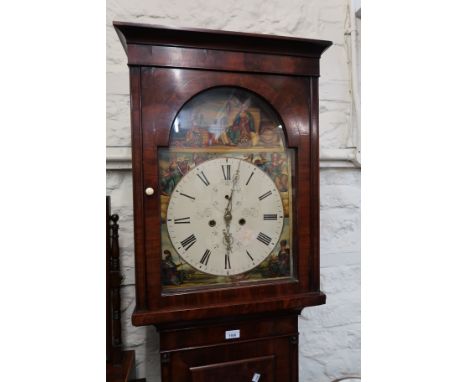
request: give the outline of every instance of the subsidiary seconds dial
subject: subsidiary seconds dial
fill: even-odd
[[[217,158],[202,163],[187,173],[179,182],[171,195],[167,212],[167,225],[169,236],[174,247],[182,258],[193,267],[203,272],[215,275],[235,275],[251,270],[267,258],[279,241],[283,227],[283,207],[280,193],[271,178],[262,170],[249,162],[234,158]]]

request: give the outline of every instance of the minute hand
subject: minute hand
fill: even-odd
[[[238,167],[235,174],[234,179],[233,177],[232,187],[229,199],[225,211],[225,219],[228,218],[229,220],[229,222],[232,218],[232,213],[231,215],[232,209],[232,202],[234,190],[239,178],[240,167],[240,163],[242,162],[239,161]]]

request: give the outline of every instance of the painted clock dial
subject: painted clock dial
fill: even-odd
[[[167,229],[173,246],[181,257],[194,268],[205,273],[222,276],[241,274],[254,268],[267,258],[278,243],[283,229],[283,205],[281,195],[272,179],[258,167],[244,160],[230,157],[219,157],[202,163],[189,171],[179,182],[172,193],[167,210]]]

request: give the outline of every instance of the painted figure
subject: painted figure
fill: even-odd
[[[228,127],[226,134],[228,138],[230,145],[247,145],[251,144],[252,136],[255,132],[255,128],[254,121],[252,114],[248,110],[248,104],[244,103],[241,107],[240,111],[235,117],[232,126]]]
[[[280,192],[284,192],[288,191],[288,183],[287,166],[287,162],[285,158],[281,154],[277,153],[271,153],[271,160],[266,166],[266,170],[273,180],[276,186]]]
[[[200,154],[197,153],[193,154],[193,160],[194,166],[197,166],[202,163],[209,159],[209,156],[206,154]]]
[[[204,129],[200,128],[196,126],[192,126],[187,132],[185,137],[186,141],[185,140],[185,145],[191,147],[201,147],[203,146],[204,136]]]
[[[171,156],[169,165],[167,169],[163,173],[161,177],[161,189],[162,193],[166,195],[170,195],[179,181],[190,169],[189,161],[187,157],[183,157],[179,158],[175,155]]]
[[[278,255],[278,275],[281,276],[288,276],[290,273],[290,250],[288,246],[287,248],[287,240],[281,240],[280,243],[280,249]]]
[[[280,245],[280,249],[278,254],[272,254],[268,262],[267,273],[263,276],[269,277],[273,277],[290,276],[290,250],[287,245],[287,240],[281,240]]]
[[[278,130],[277,125],[276,125],[270,121],[264,121],[261,123],[260,130],[260,141],[266,146],[275,146],[279,145],[279,138],[277,130]]]
[[[254,161],[254,164],[262,170],[268,173],[268,161],[265,153],[261,153]]]
[[[162,269],[162,281],[163,285],[180,285],[182,282],[180,275],[177,269],[178,266],[174,263],[171,252],[168,250],[164,250],[163,254],[162,265],[161,263]]]

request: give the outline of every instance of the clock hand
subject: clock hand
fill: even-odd
[[[228,224],[227,229],[223,230],[223,234],[224,236],[223,241],[226,246],[226,249],[228,253],[231,253],[232,251],[232,247],[233,237],[231,233],[229,231],[229,226]]]
[[[238,167],[236,171],[235,175],[233,179],[231,191],[227,206],[226,205],[225,214],[225,221],[227,216],[231,217],[229,219],[230,221],[232,218],[232,213],[231,215],[232,209],[232,200],[236,184],[237,184],[239,178],[240,166],[241,162],[239,159]]]
[[[233,236],[230,232],[230,225],[232,218],[232,202],[234,190],[239,178],[240,160],[235,175],[233,179],[231,191],[226,208],[225,209],[224,218],[226,227],[223,231],[224,236],[223,241],[226,246],[227,253],[232,253]]]

